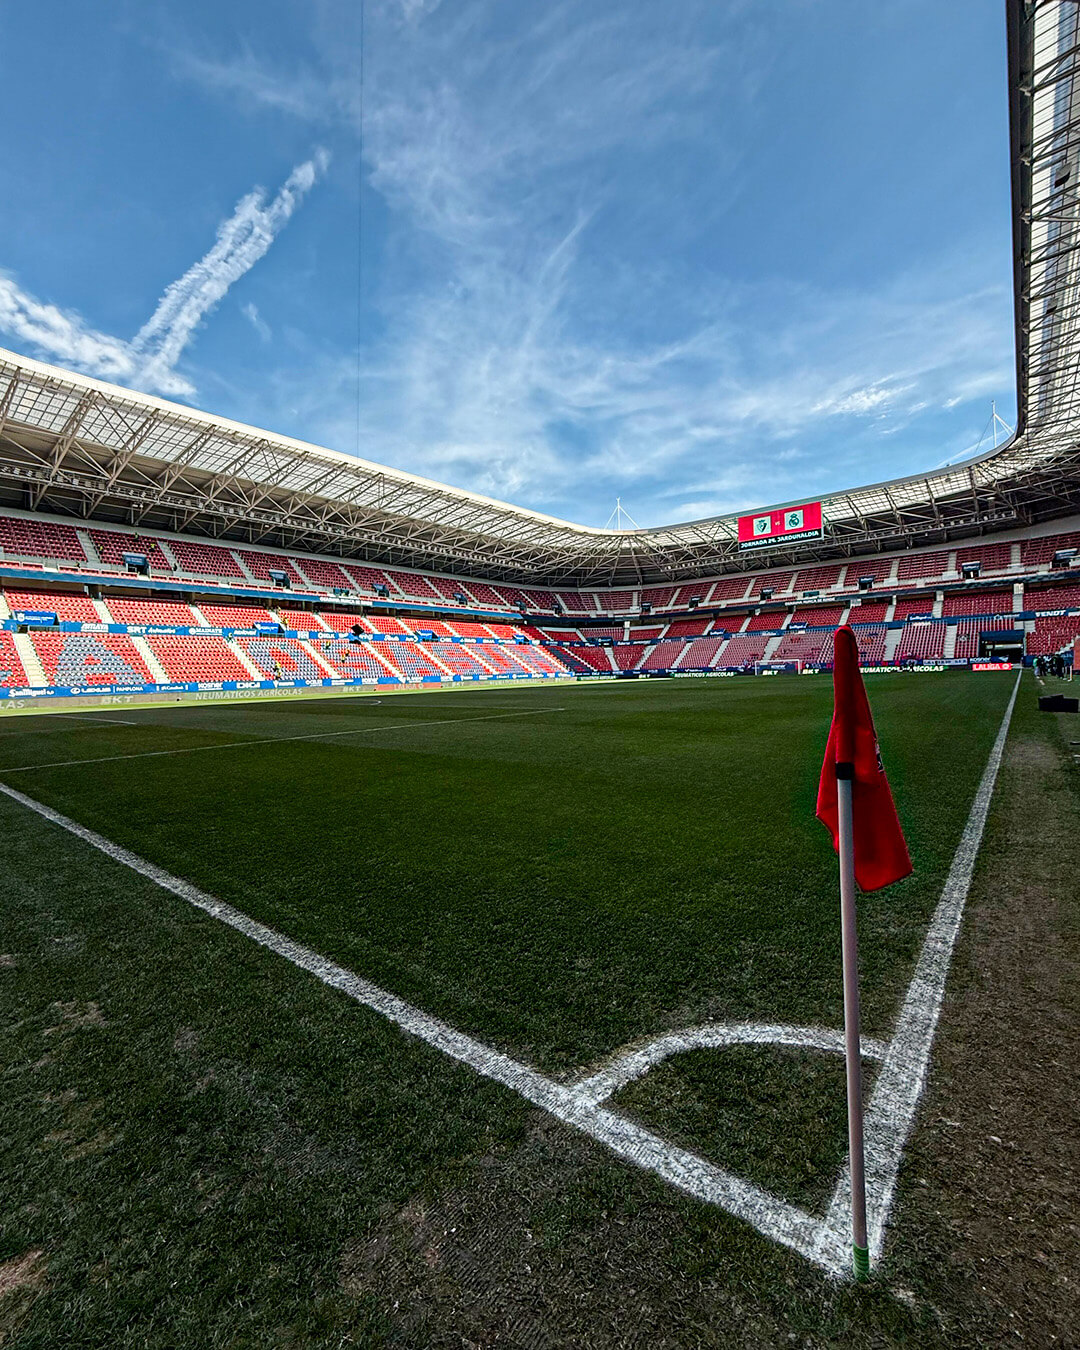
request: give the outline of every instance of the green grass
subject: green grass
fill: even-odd
[[[827,679],[693,681],[425,694],[403,699],[122,710],[133,726],[44,718],[0,722],[0,778],[458,1026],[554,1074],[587,1065],[637,1037],[711,1020],[764,1019],[839,1026],[841,1009],[835,858],[812,809],[832,701]],[[405,1289],[414,1264],[453,1267],[456,1249],[429,1214],[458,1215],[464,1232],[477,1205],[514,1250],[524,1241],[513,1194],[545,1148],[552,1156],[533,1180],[529,1240],[548,1253],[592,1225],[632,1229],[655,1211],[677,1220],[687,1269],[727,1264],[740,1288],[819,1278],[721,1212],[706,1212],[563,1130],[537,1124],[538,1113],[12,803],[0,798],[0,859],[10,892],[2,916],[5,1099],[0,1118],[11,1165],[0,1185],[0,1258],[41,1248],[47,1280],[0,1303],[20,1345],[53,1345],[64,1317],[69,1345],[456,1344],[436,1289],[411,1320],[386,1299],[385,1250]],[[1008,677],[953,675],[881,679],[870,688],[883,751],[917,870],[912,878],[859,902],[865,1031],[886,1037],[1011,690]],[[807,1203],[829,1190],[844,1150],[839,1063],[746,1050],[685,1056],[624,1092],[621,1105],[655,1129]],[[484,1297],[510,1308],[517,1276],[509,1270]],[[919,1320],[889,1303],[881,1327],[913,1332]],[[615,1312],[591,1343],[621,1345]]]

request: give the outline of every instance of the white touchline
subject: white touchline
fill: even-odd
[[[619,1089],[670,1055],[698,1048],[736,1044],[777,1044],[840,1052],[844,1043],[840,1031],[761,1024],[714,1024],[661,1035],[613,1056],[604,1067],[563,1084],[457,1030],[47,806],[0,782],[0,792],[158,885],[402,1027],[444,1053],[504,1086],[686,1193],[746,1220],[767,1238],[793,1249],[837,1279],[849,1273],[849,1182],[846,1167],[824,1220],[689,1151],[669,1143],[601,1103]],[[867,1116],[867,1182],[873,1256],[879,1257],[900,1162],[924,1082],[952,952],[1020,684],[1017,678],[911,982],[892,1041],[886,1045],[864,1038],[864,1054],[883,1062]]]
[[[53,768],[155,757],[162,757],[298,741],[315,741],[388,731],[392,731],[539,715],[551,712],[562,712],[565,708],[558,707],[447,719],[416,719],[407,723],[365,727],[336,732],[323,732],[281,737],[247,739],[190,747],[183,747],[164,750],[141,752],[19,766],[0,769],[3,774]]]

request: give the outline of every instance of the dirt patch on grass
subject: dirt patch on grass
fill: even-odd
[[[107,1023],[97,1003],[93,1002],[81,1003],[77,1001],[70,1002],[56,1002],[50,1005],[50,1011],[58,1015],[60,1020],[45,1030],[45,1035],[82,1029],[89,1027],[105,1027]]]
[[[0,1299],[23,1290],[40,1287],[45,1278],[46,1268],[43,1251],[39,1249],[31,1250],[0,1264]]]

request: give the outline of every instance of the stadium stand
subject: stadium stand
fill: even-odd
[[[604,648],[579,646],[572,649],[575,659],[581,664],[589,667],[594,671],[605,673],[612,673],[612,663],[607,654],[609,649]]]
[[[663,640],[653,647],[648,649],[645,657],[638,666],[638,670],[664,670],[672,667],[676,659],[683,651],[686,644],[681,641],[673,642]]]
[[[86,552],[75,528],[68,525],[19,517],[0,517],[0,550],[5,555],[31,559],[67,560],[85,564],[88,560]]]
[[[643,652],[642,646],[637,645],[621,644],[611,649],[611,653],[619,670],[624,672],[635,670],[642,658]]]
[[[1013,596],[1011,591],[1001,591],[969,594],[945,595],[941,612],[946,616],[1011,613],[1013,608]]]
[[[853,628],[858,647],[860,663],[874,665],[881,664],[884,660],[886,641],[886,629],[881,625]],[[827,641],[822,650],[822,659],[828,661],[832,654]]]
[[[162,624],[177,626],[195,626],[198,622],[189,606],[181,602],[110,596],[105,602],[107,610],[115,623],[133,625]]]
[[[1012,566],[1012,544],[994,544],[978,546],[961,546],[956,551],[956,570],[960,571],[964,563],[979,561],[982,573],[1008,570]]]
[[[801,571],[797,574],[794,585],[794,589],[799,592],[810,590],[824,591],[838,585],[842,568],[838,566],[818,567]]]
[[[941,623],[916,621],[905,626],[896,654],[897,660],[902,661],[906,659],[929,659],[943,657],[946,634],[946,626]]]
[[[597,593],[595,598],[599,609],[604,613],[622,613],[630,610],[633,605],[633,592],[628,590]]]
[[[244,581],[244,573],[235,559],[227,549],[191,540],[172,539],[168,541],[170,550],[176,558],[181,571],[190,575]]]
[[[678,620],[670,624],[666,630],[665,637],[672,638],[690,636],[703,636],[708,630],[712,622],[707,618],[690,619]]]
[[[789,572],[787,573],[771,573],[755,577],[750,594],[751,599],[760,596],[763,589],[772,589],[775,597],[790,592],[795,573]]]
[[[728,668],[743,668],[762,660],[769,639],[763,636],[746,634],[741,634],[731,638],[723,649],[719,664]]]
[[[949,552],[939,551],[901,556],[898,563],[897,579],[899,583],[930,578],[940,578],[948,566]]]
[[[1024,608],[1038,611],[1074,607],[1080,607],[1080,585],[1066,586],[1027,588],[1024,595]]]
[[[689,644],[680,662],[680,669],[701,669],[711,667],[724,641],[723,637],[707,637],[700,638]]]
[[[352,643],[344,639],[331,639],[325,642],[319,641],[318,648],[320,655],[332,665],[343,678],[360,679],[370,682],[391,678],[391,672],[374,657],[368,643]]]
[[[1055,552],[1070,549],[1080,549],[1080,533],[1067,533],[1026,540],[1021,543],[1021,568],[1038,568],[1051,563]]]
[[[953,656],[957,658],[972,659],[979,656],[980,634],[985,631],[1013,629],[1013,621],[1007,616],[996,616],[986,615],[980,618],[963,620],[955,626],[956,630],[955,645]]]
[[[327,672],[314,662],[297,639],[262,637],[238,637],[235,643],[266,678],[320,680],[326,677]]]
[[[744,599],[751,584],[751,579],[747,574],[734,578],[727,578],[716,582],[711,598],[710,603],[729,603]]]
[[[889,601],[865,601],[860,605],[851,607],[848,621],[851,626],[862,624],[885,622],[889,607]]]
[[[102,562],[114,566],[124,566],[123,553],[143,554],[152,570],[174,571],[173,565],[163,551],[158,539],[149,535],[119,533],[92,528],[87,531]]]
[[[247,628],[258,622],[277,622],[266,608],[253,605],[230,605],[198,601],[198,609],[205,619],[208,626],[224,628]]]
[[[11,634],[3,630],[0,634],[0,688],[8,688],[27,685],[28,678]]]
[[[922,596],[902,598],[897,600],[892,621],[898,622],[906,619],[913,615],[929,615],[932,611],[934,603],[933,593],[928,593]]]
[[[292,586],[306,587],[308,585],[287,556],[237,549],[236,554],[251,575],[261,582],[273,584],[270,574],[272,570],[283,571]]]
[[[801,630],[785,632],[777,646],[770,656],[770,661],[800,661],[804,663],[815,664],[823,659],[823,653],[828,652],[826,659],[831,659],[833,630]]]
[[[445,642],[431,643],[433,654],[454,673],[465,676],[486,675],[487,671],[474,654],[477,650],[475,646]]]
[[[892,570],[893,562],[891,558],[870,560],[866,559],[852,561],[847,567],[843,587],[844,591],[858,591],[860,578],[873,577],[872,589],[876,589],[888,584],[888,578]]]
[[[276,611],[285,628],[301,632],[316,631],[322,631],[326,626],[317,613],[281,607]],[[344,620],[346,615],[335,616],[340,620]]]
[[[209,635],[187,636],[154,634],[146,636],[145,641],[170,680],[206,682],[229,681],[249,681],[252,677],[250,672],[239,662],[222,637]]]
[[[1029,655],[1049,655],[1071,648],[1074,641],[1080,634],[1080,616],[1050,616],[1036,618],[1033,632],[1029,634],[1026,646]]]
[[[677,608],[687,608],[692,599],[699,599],[704,605],[714,588],[715,581],[711,580],[697,581],[679,588],[675,603]]]
[[[31,632],[30,637],[49,684],[68,687],[140,685],[153,682],[153,677],[131,639],[123,635],[76,633],[55,634],[43,632]],[[187,643],[191,639],[176,639]]]
[[[395,589],[389,575],[381,570],[352,563],[341,562],[341,569],[351,581],[353,588],[368,593],[375,593],[376,587],[385,587],[394,595]]]
[[[667,586],[656,588],[647,588],[641,592],[641,603],[651,605],[654,610],[665,610],[670,608],[678,587]]]
[[[773,610],[751,616],[745,631],[749,633],[778,630],[783,626],[787,618],[787,613],[783,610]]]
[[[809,626],[822,627],[835,627],[839,624],[847,607],[845,604],[833,606],[811,606],[799,607],[792,614],[792,623],[804,623]]]
[[[380,614],[376,615],[365,615],[361,623],[374,633],[392,634],[410,634],[412,631],[403,620],[389,614]]]
[[[355,583],[338,564],[315,558],[301,558],[293,557],[290,559],[294,570],[301,569],[305,577],[318,588],[325,590],[343,589],[351,591],[355,589]]]
[[[100,623],[102,619],[90,598],[76,593],[50,592],[32,592],[17,590],[4,590],[5,597],[11,610],[35,610],[45,612],[55,612],[60,621]]]

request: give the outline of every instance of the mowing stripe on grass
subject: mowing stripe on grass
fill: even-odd
[[[191,747],[177,748],[27,765],[0,769],[2,774],[134,759],[190,754],[200,752],[289,742],[312,741],[389,731],[539,715],[550,712],[562,712],[565,708],[557,707],[450,719],[426,720],[416,719],[408,723],[366,727],[337,732],[324,732],[273,738],[255,738]]]

